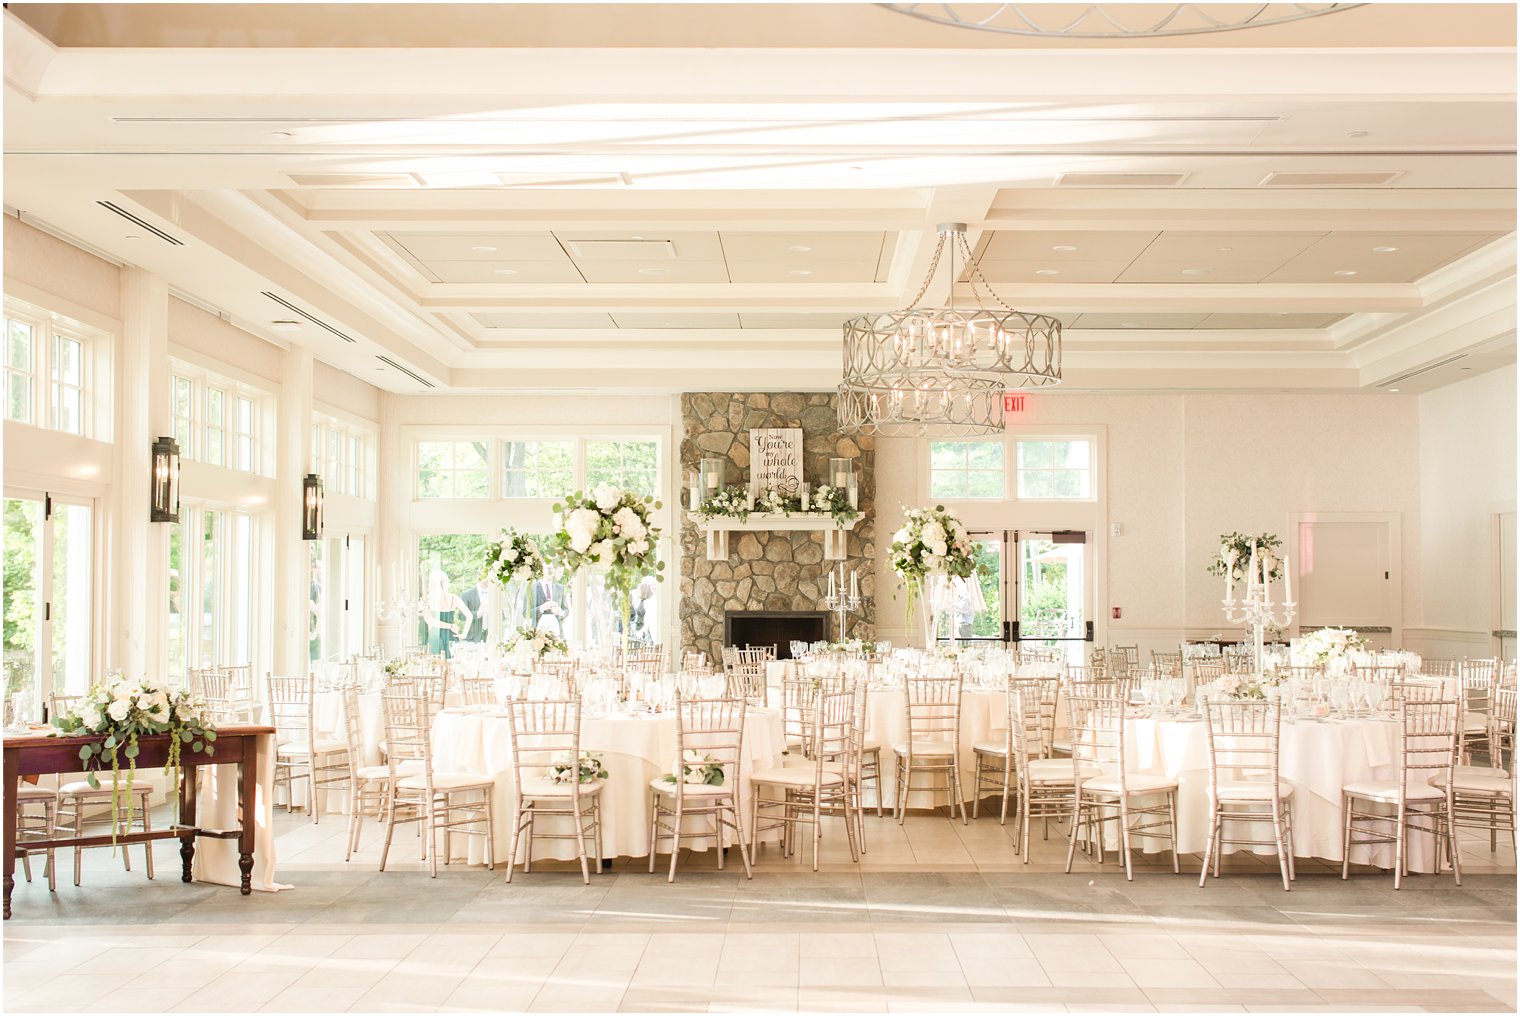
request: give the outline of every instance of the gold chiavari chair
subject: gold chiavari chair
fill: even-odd
[[[895,813],[900,825],[905,819],[910,796],[912,775],[923,772],[930,776],[929,793],[935,793],[937,778],[944,777],[947,785],[943,788],[949,795],[949,817],[953,820],[958,805],[963,824],[967,823],[960,769],[960,717],[963,685],[961,676],[933,677],[923,675],[909,675],[904,682],[907,739],[892,746],[896,758],[897,798]]]
[[[768,704],[768,684],[766,674],[766,659],[756,651],[745,649],[737,651],[735,663],[727,672],[728,697],[743,697],[752,705],[764,707]]]
[[[527,832],[524,873],[530,873],[534,839],[574,839],[583,880],[588,885],[592,866],[600,874],[602,850],[601,793],[607,782],[599,775],[582,783],[580,769],[580,698],[558,700],[511,699],[507,707],[513,753],[514,803],[510,824],[511,836],[507,881],[511,883],[522,833]],[[574,831],[561,833],[537,832],[536,819],[570,818]],[[593,845],[589,866],[586,841],[589,834]]]
[[[1030,830],[1032,822],[1037,819],[1042,823],[1044,837],[1048,838],[1050,820],[1067,821],[1074,816],[1076,805],[1076,777],[1071,760],[1052,756],[1054,713],[1059,694],[1059,682],[1054,696],[1047,686],[1036,681],[1022,681],[1009,685],[1009,722],[1015,759],[1014,774],[1017,784],[1015,799],[1015,850],[1023,855],[1024,864],[1030,863]],[[1085,775],[1098,775],[1098,770],[1089,766],[1081,771]]]
[[[70,838],[83,836],[87,809],[103,807],[109,814],[114,794],[109,781],[101,779],[99,787],[92,787],[86,778],[61,784],[57,792],[54,828]],[[115,815],[111,818],[120,833],[130,833],[136,825],[144,832],[152,831],[151,797],[155,789],[144,773],[134,777],[129,794],[125,775],[121,780]],[[83,696],[53,693],[49,697],[50,716],[58,716],[72,709]],[[74,847],[74,886],[81,886],[82,880],[82,847]],[[154,861],[151,842],[143,845],[147,878],[154,879]],[[121,853],[125,870],[131,871],[130,846],[122,846]]]
[[[856,697],[853,689],[817,694],[811,701],[807,742],[810,752],[809,765],[777,767],[756,772],[751,775],[752,836],[774,829],[782,830],[783,857],[795,853],[798,826],[807,825],[812,827],[813,871],[818,871],[823,818],[832,814],[843,818],[852,859],[858,862],[860,854],[856,840],[857,823],[850,807],[854,757],[852,733]],[[780,798],[766,799],[762,793],[765,788],[780,792]]]
[[[496,703],[496,679],[491,677],[466,677],[460,679],[459,692],[463,704],[467,706],[490,705]]]
[[[1151,653],[1153,672],[1172,678],[1178,678],[1183,675],[1182,656],[1180,652],[1153,651]]]
[[[1295,873],[1290,802],[1294,787],[1280,778],[1280,706],[1277,702],[1207,699],[1204,704],[1206,746],[1209,763],[1209,834],[1199,885],[1206,885],[1212,860],[1214,877],[1218,879],[1220,854],[1224,845],[1272,845],[1276,849],[1284,891],[1290,891]],[[1225,837],[1226,823],[1256,823],[1271,822],[1274,837],[1269,840]]]
[[[1018,794],[1017,767],[1017,754],[1013,743],[1015,714],[1014,695],[1021,690],[1026,690],[1033,700],[1049,710],[1049,726],[1039,728],[1035,758],[1043,758],[1050,751],[1054,735],[1054,719],[1060,684],[1059,678],[1022,678],[1010,675],[1006,682],[1009,721],[1004,740],[979,742],[972,745],[975,765],[972,818],[979,817],[980,800],[985,790],[996,791],[1000,797],[1000,824],[1006,824],[1009,798]]]
[[[430,876],[436,878],[439,848],[438,833],[442,832],[446,864],[452,834],[484,836],[487,865],[494,869],[494,837],[492,817],[493,778],[474,773],[435,772],[433,763],[430,703],[414,686],[393,683],[383,691],[390,792],[385,808],[386,832],[378,869],[384,871],[396,825],[418,823],[423,831],[423,852],[429,864]]]
[[[1067,697],[1073,771],[1077,781],[1077,803],[1069,841],[1066,871],[1070,874],[1078,842],[1085,830],[1099,843],[1099,863],[1105,824],[1116,822],[1127,880],[1133,880],[1131,842],[1136,837],[1167,838],[1170,843],[1175,873],[1181,873],[1176,840],[1177,821],[1176,816],[1177,781],[1161,776],[1128,772],[1124,721],[1128,695],[1073,685]],[[1159,794],[1165,798],[1164,804],[1147,803],[1145,799]],[[1091,768],[1099,769],[1101,775],[1087,775]]]
[[[275,785],[284,784],[287,796],[287,812],[294,810],[293,782],[300,779],[306,780],[306,807],[315,824],[320,821],[319,790],[346,785],[350,778],[347,740],[322,735],[316,728],[314,720],[314,674],[300,678],[266,675],[267,701],[272,725],[277,728],[277,744],[275,760]]]
[[[385,811],[391,794],[392,770],[389,764],[365,765],[359,691],[357,685],[349,684],[342,689],[344,716],[344,730],[350,776],[348,806],[349,823],[345,857],[347,862],[359,848],[361,829],[366,806],[374,805],[381,820],[385,820]],[[398,768],[406,775],[418,775],[422,769],[414,763],[405,763]]]
[[[1459,668],[1458,685],[1460,708],[1459,760],[1472,764],[1475,749],[1479,749],[1486,757],[1491,755],[1489,740],[1490,706],[1495,676],[1500,668],[1497,659],[1465,662]]]
[[[1453,778],[1453,803],[1456,827],[1477,829],[1489,832],[1491,851],[1497,851],[1498,833],[1505,830],[1511,837],[1512,851],[1516,850],[1516,775],[1514,771],[1513,742],[1516,717],[1516,689],[1502,686],[1494,689],[1490,713],[1489,766],[1456,765]],[[1439,785],[1437,777],[1431,781]]]
[[[30,841],[54,839],[59,793],[47,788],[22,784],[17,791],[16,805],[17,811],[15,853],[22,863],[25,877],[29,883],[32,879],[30,859],[33,853],[42,853],[45,857],[45,868],[50,892],[56,892],[56,853],[53,847],[42,848],[27,846]]]
[[[1395,846],[1394,889],[1399,889],[1408,865],[1408,835],[1411,829],[1432,833],[1437,843],[1435,866],[1440,868],[1443,840],[1453,871],[1455,884],[1460,885],[1460,846],[1457,840],[1452,786],[1460,727],[1460,703],[1454,697],[1427,701],[1405,700],[1401,706],[1399,769],[1397,780],[1357,782],[1343,786],[1342,809],[1344,818],[1342,880],[1349,878],[1351,846],[1392,842]],[[1395,807],[1393,834],[1385,830],[1390,818],[1386,808]]]
[[[740,772],[743,763],[746,698],[733,696],[707,699],[678,697],[676,705],[677,729],[676,754],[671,772],[673,780],[660,775],[651,780],[652,801],[649,849],[649,872],[654,873],[659,842],[663,839],[670,843],[669,883],[675,880],[684,822],[691,817],[711,819],[719,870],[724,867],[723,829],[731,829],[737,841],[747,877],[751,879],[750,840],[743,827],[739,803]],[[711,759],[724,770],[721,783],[689,783],[683,778],[688,750]]]

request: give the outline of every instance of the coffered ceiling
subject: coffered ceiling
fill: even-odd
[[[162,273],[175,288],[276,342],[310,345],[320,357],[392,391],[830,387],[838,380],[842,320],[908,305],[928,271],[939,222],[963,222],[995,299],[1064,321],[1066,390],[1417,390],[1514,360],[1515,77],[1513,7],[1376,4],[1294,25],[1186,40],[1173,46],[972,40],[872,5],[431,7],[364,8],[368,37],[344,35],[342,10],[245,5],[237,28],[202,5],[9,5],[5,17],[5,201],[9,211],[117,259]],[[924,301],[973,305],[979,294],[967,265],[946,266]],[[404,25],[426,21],[427,47],[404,45]],[[821,24],[838,35],[832,47],[803,36]]]

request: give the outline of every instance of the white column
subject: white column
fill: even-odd
[[[274,674],[297,676],[306,674],[308,663],[308,619],[310,599],[310,545],[302,540],[301,484],[311,459],[310,445],[313,407],[313,356],[308,349],[293,347],[284,351],[276,439],[275,522],[273,604],[274,640]]]
[[[150,522],[152,441],[171,432],[168,350],[168,289],[164,280],[140,268],[125,268],[122,273],[122,332],[116,358],[115,451],[107,545],[101,556],[108,582],[106,669],[120,668],[128,675],[163,676],[167,660],[168,524]]]
[[[381,588],[376,600],[392,601],[397,594],[405,565],[410,559],[409,507],[412,488],[411,449],[403,445],[397,414],[397,395],[382,391],[376,481],[377,509],[375,555],[381,570]],[[398,655],[414,627],[403,619],[376,625],[376,641],[384,646],[388,656]],[[401,592],[407,601],[416,595],[412,588]]]

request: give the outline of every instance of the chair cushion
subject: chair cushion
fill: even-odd
[[[1268,782],[1241,780],[1235,781],[1221,781],[1218,788],[1218,799],[1227,802],[1268,802],[1272,800],[1273,792],[1272,784]],[[1284,800],[1291,798],[1294,787],[1286,781],[1278,780],[1278,796]]]
[[[360,780],[381,781],[388,780],[390,776],[390,769],[388,765],[357,766],[357,773]],[[398,775],[405,777],[419,775],[423,772],[423,766],[421,760],[405,760],[397,764]]]
[[[1457,793],[1469,793],[1491,795],[1507,795],[1513,793],[1514,784],[1512,778],[1501,770],[1498,775],[1475,772],[1463,772],[1459,769],[1455,775],[1453,787]],[[1444,787],[1445,781],[1440,775],[1431,778],[1430,783],[1437,787]]]
[[[566,783],[557,783],[546,777],[524,778],[522,782],[522,798],[569,798],[573,796],[573,785]],[[601,779],[580,783],[580,792],[583,797],[599,794],[607,782]]]
[[[779,767],[762,770],[751,774],[751,784],[763,783],[791,787],[814,787],[816,770],[811,767]],[[842,774],[836,771],[830,771],[826,765],[821,781],[825,786],[837,784],[843,779]]]
[[[100,777],[101,786],[97,789],[93,787],[85,780],[69,782],[60,786],[58,793],[61,796],[110,798],[112,794],[112,786],[108,777]],[[135,780],[132,789],[134,796],[150,795],[156,788],[139,778]],[[125,794],[126,784],[124,779],[120,785],[121,792]]]
[[[1043,784],[1057,784],[1064,783],[1071,784],[1075,782],[1075,771],[1073,761],[1067,757],[1059,759],[1035,759],[1029,761],[1026,769],[1029,782]],[[1102,772],[1095,766],[1084,762],[1084,778],[1089,779],[1099,777]]]
[[[44,801],[57,801],[58,792],[41,787],[24,786],[18,789],[17,796],[18,802],[23,804]]]
[[[1069,756],[1072,750],[1072,742],[1068,739],[1058,739],[1053,740],[1051,745],[1052,751]]]
[[[973,744],[973,752],[980,754],[1003,756],[1009,753],[1006,741],[980,741]]]
[[[1489,719],[1484,713],[1467,712],[1464,717],[1463,734],[1486,733],[1489,727]]]
[[[1458,765],[1454,768],[1459,779],[1465,776],[1484,776],[1508,779],[1511,774],[1506,770],[1500,768]],[[1435,785],[1443,785],[1443,781],[1437,775],[1429,781]]]
[[[348,751],[347,742],[339,739],[318,737],[315,743],[316,754],[328,754]],[[291,741],[278,744],[278,755],[305,755],[310,754],[312,749],[310,743],[305,741]]]
[[[1395,781],[1361,781],[1345,785],[1342,790],[1349,795],[1384,802],[1398,802],[1400,794],[1400,785]],[[1444,797],[1444,789],[1425,784],[1409,784],[1406,789],[1405,800],[1436,800]]]
[[[1166,777],[1146,774],[1130,773],[1125,776],[1125,787],[1130,794],[1152,793],[1177,789],[1178,785],[1177,781]],[[1122,791],[1118,776],[1099,776],[1085,779],[1081,786],[1085,792],[1116,795]]]
[[[459,772],[449,773],[433,773],[431,780],[434,791],[446,791],[476,788],[488,788],[494,785],[494,781],[489,777],[477,773]],[[397,784],[399,788],[407,790],[427,790],[427,779],[423,774],[400,779]]]
[[[928,757],[949,756],[953,754],[953,744],[949,741],[939,741],[919,741],[913,743],[912,754],[917,757]],[[909,752],[909,742],[898,742],[893,745],[893,750],[896,754],[906,756]]]
[[[732,796],[733,788],[726,783],[719,785],[697,784],[684,784],[684,796]],[[650,785],[657,793],[673,796],[677,793],[677,784],[666,780],[664,777],[656,777],[650,781]]]

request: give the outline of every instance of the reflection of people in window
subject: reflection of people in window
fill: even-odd
[[[483,608],[486,604],[490,586],[486,579],[482,578],[474,585],[461,594],[461,598],[467,609],[472,614],[473,618],[464,635],[464,640],[472,642],[481,642],[486,640],[488,627],[486,613]]]
[[[646,576],[632,594],[630,618],[630,636],[638,641],[651,644],[658,641],[652,627],[658,623],[658,581],[652,576]]]
[[[976,617],[988,609],[977,575],[966,578],[954,578],[954,624],[957,638],[967,638],[972,637]]]
[[[535,629],[549,632],[563,638],[563,624],[568,612],[567,589],[560,583],[546,577],[535,581],[528,591],[528,621]]]
[[[323,579],[321,562],[314,560],[311,566],[308,620],[309,660],[314,661],[320,659],[320,640]]]
[[[472,624],[473,616],[461,597],[451,592],[447,575],[441,570],[435,569],[430,573],[428,590],[423,602],[423,616],[429,630],[429,651],[451,657],[451,645]]]

